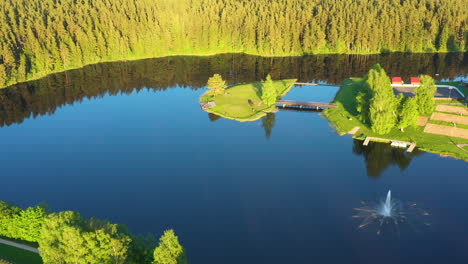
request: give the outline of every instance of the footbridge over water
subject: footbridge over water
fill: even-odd
[[[336,104],[331,103],[315,102],[306,101],[286,100],[280,100],[276,102],[277,107],[287,108],[300,109],[306,109],[319,110],[327,108],[337,108]]]

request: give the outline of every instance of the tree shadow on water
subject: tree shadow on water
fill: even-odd
[[[401,171],[403,171],[408,168],[410,164],[414,157],[422,155],[424,152],[417,149],[410,153],[403,149],[391,147],[389,143],[382,143],[370,142],[368,146],[363,146],[362,141],[358,140],[354,140],[353,151],[356,155],[363,156],[366,164],[367,172],[369,177],[374,179],[379,178],[382,173],[390,166],[398,166]]]

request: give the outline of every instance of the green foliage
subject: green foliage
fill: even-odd
[[[430,116],[435,109],[435,103],[434,96],[437,90],[433,78],[427,75],[422,75],[420,79],[421,79],[421,85],[415,89],[415,97],[418,105],[418,109],[421,114],[426,116]]]
[[[329,120],[336,129],[339,134],[345,134],[356,126],[360,128],[359,133],[356,137],[363,140],[365,136],[379,137],[378,133],[373,132],[369,126],[363,123],[357,118],[355,97],[362,88],[364,81],[361,77],[347,80],[343,83],[334,100],[338,107],[326,109],[324,112],[325,117]],[[424,133],[424,128],[417,126],[415,127],[407,127],[403,133],[398,129],[393,129],[384,137],[386,138],[410,142],[417,142],[417,148],[420,150],[447,155],[468,161],[468,153],[454,144],[463,144],[468,143],[468,140],[459,138]],[[375,161],[374,164],[379,164],[381,161]]]
[[[357,95],[355,99],[356,99],[356,110],[359,114],[358,117],[363,123],[368,123],[369,121],[369,104],[371,96],[371,92],[369,91],[360,91]]]
[[[157,244],[156,237],[149,235],[145,237],[141,236],[133,236],[128,258],[127,263],[132,264],[153,263],[153,258],[154,250]]]
[[[180,244],[178,238],[175,234],[173,230],[168,230],[161,236],[158,247],[154,251],[154,264],[186,264],[187,262],[184,248]]]
[[[263,103],[269,106],[270,106],[276,103],[277,97],[277,92],[272,79],[271,78],[270,74],[268,74],[265,81],[262,84],[262,91],[261,96]]]
[[[227,87],[226,83],[222,78],[222,76],[218,74],[214,74],[213,76],[209,78],[206,86],[211,92],[214,95],[223,93],[224,91]]]
[[[246,84],[243,84],[231,86],[226,89],[226,93],[216,96],[212,96],[209,92],[202,95],[199,102],[215,101],[216,106],[205,110],[208,112],[215,114],[218,116],[235,120],[242,122],[247,121],[254,121],[263,117],[268,113],[275,111],[276,107],[274,104],[269,106],[269,105],[262,103],[261,94],[261,89],[264,83],[250,83]],[[273,87],[278,95],[280,97],[281,97],[288,93],[295,81],[294,79],[289,80],[273,81]]]
[[[76,212],[68,211],[49,215],[41,231],[41,237],[39,240],[39,247],[44,263],[75,263],[79,264],[96,263],[109,264],[113,263],[117,264],[126,262],[128,252],[131,239],[127,234],[120,231],[117,225],[92,219],[88,221],[84,219]]]
[[[4,0],[0,2],[0,21],[6,21],[0,24],[0,65],[4,65],[7,73],[7,83],[13,83],[27,79],[38,78],[50,73],[104,61],[132,59],[172,55],[206,55],[215,53],[238,52],[270,56],[276,56],[327,53],[377,53],[383,51],[409,51],[416,52],[439,51],[466,51],[467,13],[466,0],[427,0],[422,4],[417,0],[399,1],[377,0],[373,1],[325,0],[277,0],[272,4],[270,0],[242,1],[220,0],[127,0],[114,1],[36,0],[27,1]]]
[[[369,118],[371,125],[372,131],[379,134],[386,134],[396,125],[397,117],[396,113],[397,111],[397,99],[396,99],[392,88],[390,84],[390,80],[383,68],[377,63],[369,72],[366,78],[366,84],[367,90],[370,95],[369,114]]]
[[[44,209],[38,206],[29,208],[25,210],[5,203],[0,200],[0,236],[3,236],[33,242],[37,242],[40,236],[40,231],[46,217],[46,214]]]
[[[5,65],[4,64],[0,64],[0,87],[2,87],[6,85],[8,80],[8,78]]]
[[[402,131],[407,127],[412,127],[416,126],[418,121],[419,117],[418,107],[416,99],[414,97],[412,98],[408,98],[402,101],[402,102],[400,109],[399,114],[398,129],[399,127]]]

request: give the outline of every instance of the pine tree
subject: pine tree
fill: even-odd
[[[437,88],[433,79],[433,78],[427,75],[422,75],[420,79],[421,81],[420,86],[415,89],[415,96],[418,107],[418,110],[420,114],[427,116],[431,115],[435,108],[435,102],[434,98]]]
[[[401,108],[400,106],[399,116],[398,127],[402,132],[407,127],[411,127],[416,126],[417,122],[418,122],[419,116],[418,108],[416,100],[413,96],[413,98],[410,98],[412,97],[404,99]]]
[[[372,91],[372,95],[369,107],[369,118],[372,131],[379,134],[384,134],[389,133],[396,124],[397,118],[396,114],[397,110],[397,100],[394,95],[393,90],[390,84],[390,80],[383,68],[377,63],[369,72],[367,76],[366,83],[369,90]]]
[[[154,260],[153,264],[187,264],[184,248],[180,244],[178,238],[175,234],[173,230],[166,230],[160,239],[159,244],[154,251]]]
[[[206,87],[211,90],[209,91],[214,95],[223,93],[227,87],[226,83],[219,74],[214,74],[213,76],[209,78]]]
[[[0,87],[2,87],[6,85],[8,80],[8,77],[6,72],[6,68],[4,64],[0,64]]]
[[[263,103],[269,106],[275,104],[276,102],[277,96],[277,92],[272,79],[271,78],[270,74],[268,74],[265,81],[262,84],[262,91],[261,96]]]

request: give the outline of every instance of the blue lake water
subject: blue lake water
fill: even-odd
[[[339,69],[343,59],[352,61],[336,75],[358,76],[368,65],[355,64],[364,58],[331,58],[331,63],[295,76],[290,71],[293,65],[303,65],[307,58],[278,63],[276,67],[262,61],[265,67],[231,64],[237,60],[264,60],[243,57],[228,59],[221,56],[210,59],[171,60],[162,59],[94,66],[0,91],[4,126],[0,128],[0,153],[2,184],[0,199],[22,206],[32,206],[44,200],[54,210],[78,210],[85,216],[94,216],[125,224],[135,233],[160,235],[165,229],[174,228],[185,248],[192,264],[285,263],[468,263],[468,194],[468,162],[422,152],[409,154],[380,145],[371,145],[372,151],[367,151],[350,137],[337,135],[327,121],[317,112],[280,111],[275,114],[271,134],[267,138],[263,120],[245,123],[210,116],[199,108],[198,98],[205,91],[202,87],[207,78],[215,72],[224,73],[230,83],[251,81],[267,72],[273,72],[273,78],[299,78],[303,81],[317,80],[330,83],[338,83],[329,75],[328,68]],[[432,214],[425,220],[432,225],[426,228],[415,222],[414,229],[403,226],[399,232],[386,232],[378,236],[376,226],[359,229],[360,220],[352,218],[361,202],[384,198],[390,188],[394,197],[403,201],[414,202]],[[421,61],[415,69],[401,68],[401,75],[412,75],[414,70],[432,72],[447,69],[440,73],[440,78],[466,78],[468,70],[465,56],[442,66],[438,64],[431,68],[423,62],[430,59],[412,57],[412,61]],[[287,98],[315,101],[331,101],[338,88],[327,86],[293,87]],[[179,66],[178,71],[155,73],[160,63]],[[394,66],[390,58],[368,57],[369,64],[381,60]],[[398,72],[398,67],[392,66],[391,71]]]

